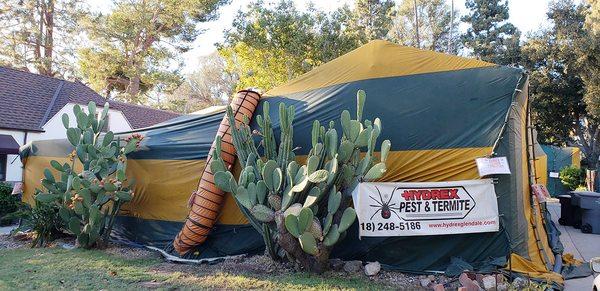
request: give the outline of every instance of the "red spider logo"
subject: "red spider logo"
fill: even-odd
[[[397,207],[392,207],[396,205],[394,204],[396,203],[390,203],[394,195],[396,188],[393,190],[387,202],[384,201],[382,196],[380,190],[375,186],[379,194],[379,200],[371,196],[369,196],[371,199],[377,203],[377,205],[369,205],[372,207],[376,207],[377,209],[373,214],[370,219],[372,220],[375,215],[380,212],[381,212],[381,217],[384,219],[388,219],[390,218],[392,213],[393,213],[400,219],[401,219],[397,212],[394,210],[399,210],[399,208]]]

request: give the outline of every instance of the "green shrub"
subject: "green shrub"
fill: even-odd
[[[571,191],[575,190],[579,187],[584,185],[585,181],[585,171],[578,167],[573,166],[569,166],[564,168],[560,171],[560,179],[562,184]]]
[[[8,184],[4,183],[0,183],[0,226],[4,226],[8,225],[12,222],[12,218],[9,215],[18,211],[21,203],[16,195],[12,195],[12,187]]]
[[[26,213],[25,227],[27,227],[37,234],[30,245],[33,247],[44,247],[46,243],[51,241],[62,233],[61,230],[63,224],[58,214],[59,208],[57,204],[41,203],[36,200],[34,208],[28,208]]]

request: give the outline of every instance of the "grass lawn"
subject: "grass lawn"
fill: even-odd
[[[68,250],[60,248],[30,249],[26,247],[16,249],[0,249],[0,289],[54,289],[58,288],[73,289],[134,289],[147,288],[170,289],[176,288],[189,289],[293,289],[348,289],[373,290],[390,289],[391,286],[371,281],[363,275],[348,276],[332,275],[321,276],[303,273],[280,273],[275,271],[270,274],[258,272],[227,271],[222,268],[207,265],[193,266],[166,263],[156,256],[129,258],[97,250]]]

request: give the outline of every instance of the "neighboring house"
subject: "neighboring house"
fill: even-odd
[[[18,147],[31,141],[66,138],[66,132],[61,120],[63,113],[69,114],[72,127],[76,123],[72,110],[76,103],[85,106],[91,101],[97,102],[99,112],[106,101],[106,99],[80,82],[73,82],[21,71],[0,66],[0,181],[16,182],[22,180],[22,165],[18,155]],[[179,116],[180,114],[111,100],[108,118],[108,126],[103,130],[110,130],[114,132],[121,132],[150,126]]]

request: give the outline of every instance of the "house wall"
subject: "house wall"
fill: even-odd
[[[69,117],[71,127],[76,127],[76,118],[73,112],[73,108],[76,104],[68,103],[60,111],[49,119],[47,123],[43,126],[44,132],[37,140],[62,139],[66,139],[66,132],[62,122],[62,114],[67,113]],[[120,132],[133,130],[131,126],[121,111],[109,109],[108,118],[109,123],[108,130],[115,132]],[[96,112],[100,113],[103,107],[99,107]],[[87,106],[83,108],[87,113]]]
[[[43,127],[44,132],[28,132],[27,137],[25,142],[25,131],[18,130],[0,129],[0,134],[9,134],[22,146],[26,143],[33,141],[39,140],[66,139],[66,131],[62,123],[62,116],[65,112],[69,115],[70,123],[72,127],[76,126],[76,120],[73,112],[73,108],[75,104],[69,103],[48,120],[48,121]],[[108,130],[115,132],[129,131],[133,129],[121,111],[109,109],[108,118],[109,121]],[[11,182],[15,182],[22,181],[22,175],[23,165],[18,155],[7,155],[7,174],[6,181]],[[101,107],[96,111],[100,112],[102,109]]]
[[[6,166],[6,181],[11,182],[16,182],[22,180],[22,164],[19,155],[7,155]],[[4,129],[0,129],[0,134],[11,135],[17,143],[21,146],[25,144],[25,131]],[[27,132],[27,140],[29,141],[31,137],[38,139],[39,133],[31,132]]]

